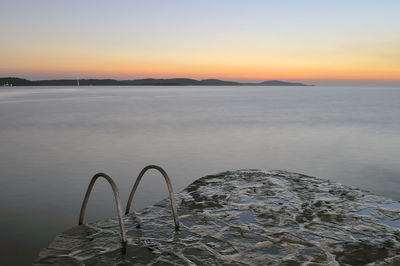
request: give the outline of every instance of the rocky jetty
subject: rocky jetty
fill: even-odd
[[[121,252],[121,243],[118,219],[114,218],[72,228],[56,237],[49,247],[41,250],[36,265],[205,265],[231,264],[236,265],[299,265],[303,263],[310,265],[400,265],[400,203],[353,187],[349,187],[322,179],[284,171],[237,170],[204,177],[197,180],[176,196],[179,217],[181,225],[179,231],[175,231],[168,198],[135,214],[131,214],[124,217],[128,239],[126,253]]]

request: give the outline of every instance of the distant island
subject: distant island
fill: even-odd
[[[244,86],[242,85],[251,86],[314,86],[301,83],[288,82],[276,80],[270,80],[257,83],[246,83],[213,79],[209,79],[199,80],[184,78],[158,79],[149,78],[147,79],[123,80],[107,79],[67,79],[45,80],[39,80],[33,81],[21,78],[13,77],[7,77],[3,78],[0,78],[0,86],[89,86],[93,85],[94,86]]]

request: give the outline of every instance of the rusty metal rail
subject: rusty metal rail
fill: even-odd
[[[118,215],[119,224],[120,228],[120,232],[122,240],[124,253],[126,252],[127,240],[121,204],[120,199],[119,191],[115,183],[111,177],[106,174],[102,173],[96,173],[92,178],[87,189],[81,208],[80,212],[79,221],[79,225],[83,224],[86,208],[91,192],[95,183],[99,177],[105,178],[111,186],[114,194]],[[175,225],[175,229],[178,230],[179,228],[179,223],[172,185],[170,179],[168,175],[161,167],[154,165],[148,165],[142,170],[136,180],[131,192],[127,203],[125,215],[129,213],[130,208],[134,195],[141,180],[143,176],[149,169],[153,169],[157,170],[162,174],[165,179],[168,188],[171,205],[171,207]]]
[[[124,250],[126,247],[127,241],[125,228],[123,220],[123,216],[120,199],[119,191],[115,183],[110,176],[107,175],[103,173],[96,173],[98,174],[94,175],[90,182],[84,198],[80,212],[79,221],[79,225],[82,225],[83,223],[86,207],[93,187],[96,181],[99,177],[102,177],[106,179],[109,183],[110,184],[113,191],[116,203],[118,214],[119,223],[121,236],[123,245],[124,245]]]
[[[153,169],[157,170],[162,174],[165,179],[168,188],[171,205],[172,212],[174,220],[175,225],[175,229],[178,230],[179,228],[179,223],[177,211],[174,196],[174,194],[170,179],[168,175],[161,167],[154,165],[148,165],[142,170],[137,178],[135,183],[130,194],[127,204],[125,214],[128,214],[130,210],[131,203],[138,186],[143,176],[149,169]]]

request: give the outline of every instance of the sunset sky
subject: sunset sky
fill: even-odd
[[[0,22],[0,77],[15,76],[31,79],[68,78],[114,78],[119,79],[187,77],[197,79],[214,78],[244,81],[254,81],[271,79],[292,80],[315,82],[365,82],[400,83],[400,1],[379,0],[293,1],[234,1],[149,0],[141,1],[110,1],[90,0],[80,1],[42,0],[38,1],[2,0]]]

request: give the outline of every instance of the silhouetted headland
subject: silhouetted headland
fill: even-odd
[[[147,79],[123,80],[107,79],[67,79],[45,80],[39,80],[33,81],[15,77],[6,77],[4,78],[0,78],[0,85],[5,86],[78,86],[91,86],[89,85],[98,86],[172,86],[244,86],[242,85],[251,86],[314,86],[301,83],[289,82],[274,80],[270,80],[257,83],[246,83],[213,79],[209,79],[199,80],[184,78],[158,79],[149,78]]]

